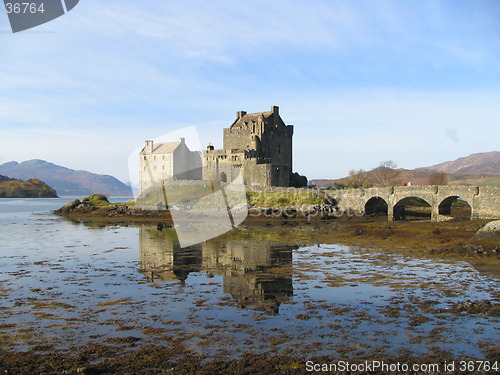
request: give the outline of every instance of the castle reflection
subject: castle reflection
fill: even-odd
[[[140,228],[140,271],[151,281],[171,281],[183,283],[191,272],[204,272],[209,276],[218,275],[223,277],[223,292],[230,294],[241,308],[249,306],[275,314],[279,312],[280,302],[285,298],[293,295],[292,272],[292,250],[296,248],[292,246],[280,246],[274,245],[267,241],[253,241],[212,239],[202,244],[180,249],[174,231],[170,229],[159,230],[155,227],[147,227]]]

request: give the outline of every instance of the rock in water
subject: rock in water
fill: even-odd
[[[67,203],[59,209],[55,211],[57,212],[67,212],[74,209],[81,204],[81,201],[77,199],[76,199]]]
[[[500,220],[496,220],[488,223],[482,228],[478,230],[477,235],[480,236],[500,236]]]

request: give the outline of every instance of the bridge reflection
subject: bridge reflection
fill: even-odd
[[[145,226],[140,228],[140,271],[151,281],[166,281],[184,283],[191,272],[203,272],[210,277],[216,275],[223,277],[223,291],[232,296],[240,308],[251,307],[274,314],[279,312],[280,300],[293,295],[292,272],[292,250],[297,247],[291,246],[280,246],[274,245],[267,241],[227,241],[220,239],[213,239],[201,244],[181,249],[176,238],[175,233],[172,229],[159,230],[152,226]]]

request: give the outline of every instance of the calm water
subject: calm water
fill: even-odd
[[[268,351],[284,353],[327,354],[341,353],[348,348],[366,356],[374,349],[381,348],[394,352],[405,348],[417,353],[426,353],[436,347],[450,351],[458,358],[465,355],[484,359],[483,348],[499,346],[499,319],[483,314],[453,314],[447,310],[453,303],[468,300],[494,300],[498,293],[498,279],[479,272],[467,262],[408,257],[397,253],[377,252],[331,244],[304,246],[277,246],[264,241],[214,240],[182,250],[177,247],[174,231],[149,226],[133,227],[113,226],[103,227],[71,223],[49,213],[71,199],[0,199],[0,342],[7,348],[24,349],[49,344],[64,351],[91,342],[118,343],[120,338],[133,338],[135,345],[161,344],[165,337],[178,336],[195,352],[206,355],[237,356],[242,353]]]

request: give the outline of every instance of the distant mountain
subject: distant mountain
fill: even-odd
[[[31,179],[24,181],[13,179],[0,175],[0,198],[56,198],[57,195],[55,190],[43,182],[37,179]]]
[[[462,157],[455,160],[446,162],[423,168],[417,168],[420,170],[426,170],[441,171],[449,174],[470,175],[495,175],[500,176],[500,151],[491,151],[493,152],[479,153],[472,154],[466,157]]]
[[[43,181],[54,188],[59,195],[88,195],[98,193],[109,195],[132,195],[131,188],[112,176],[95,174],[85,171],[79,171],[60,166],[43,160],[34,159],[20,163],[13,161],[0,165],[0,174],[13,178],[26,180],[35,178]]]

